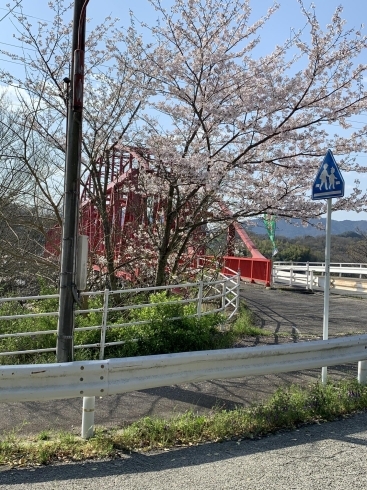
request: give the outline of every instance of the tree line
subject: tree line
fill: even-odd
[[[276,261],[311,262],[324,262],[325,258],[325,236],[307,236],[295,238],[277,237],[276,242],[278,252],[273,258],[272,254],[273,250],[271,242],[267,236],[251,234],[251,238],[263,255]],[[351,231],[338,235],[332,235],[331,240],[331,261],[337,263],[367,263],[367,238],[366,234]],[[244,256],[248,256],[248,252],[242,248],[241,252]]]

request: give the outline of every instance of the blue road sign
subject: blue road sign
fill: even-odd
[[[312,199],[315,200],[344,197],[344,180],[338,167],[331,150],[329,149],[326,154],[320,167],[312,187]]]

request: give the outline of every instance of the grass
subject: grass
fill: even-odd
[[[318,383],[302,388],[295,385],[277,390],[266,402],[258,403],[248,408],[240,407],[232,411],[216,409],[205,415],[197,414],[191,411],[180,415],[176,415],[170,419],[146,417],[119,430],[111,430],[97,429],[94,437],[86,441],[70,433],[62,432],[43,431],[32,438],[22,439],[13,431],[0,439],[0,464],[11,466],[41,465],[64,461],[79,461],[89,459],[113,458],[124,452],[166,449],[175,446],[189,446],[207,442],[221,442],[226,440],[251,439],[268,435],[282,429],[293,429],[304,424],[331,421],[350,414],[367,409],[367,386],[361,386],[355,381],[345,381],[339,382],[330,382],[324,386]]]
[[[112,312],[108,324],[145,321],[146,325],[133,325],[122,328],[108,328],[105,342],[123,341],[123,345],[107,347],[105,351],[105,358],[127,357],[168,353],[229,348],[243,336],[269,336],[273,333],[254,326],[254,317],[250,310],[242,305],[236,321],[227,325],[225,329],[220,329],[225,322],[225,316],[217,313],[209,313],[200,317],[192,317],[196,311],[196,304],[179,305],[172,303],[172,299],[163,292],[151,295],[145,302],[150,301],[154,306],[122,312]],[[40,318],[21,318],[13,320],[0,320],[0,334],[52,330],[57,329],[57,317],[42,317]],[[36,336],[12,337],[0,340],[0,352],[20,351],[30,349],[56,348],[56,333]],[[17,302],[0,304],[0,316],[17,314],[58,311],[57,298],[32,302],[28,306]],[[54,352],[30,354],[20,354],[13,356],[0,356],[0,365],[16,364],[54,363],[57,359]],[[84,330],[75,332],[74,345],[99,343],[100,339],[100,330]],[[101,324],[101,312],[94,312],[76,317],[76,327],[84,327]],[[75,361],[99,359],[99,348],[75,349]],[[91,298],[89,304],[93,308],[101,308],[101,298]],[[142,298],[135,298],[136,303]]]
[[[252,311],[243,303],[240,306],[239,312],[235,322],[231,328],[234,340],[237,340],[245,336],[253,336],[257,337],[266,336],[273,336],[275,333],[261,328],[255,325],[255,317]]]

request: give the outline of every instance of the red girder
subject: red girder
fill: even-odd
[[[165,204],[156,196],[146,196],[138,191],[138,180],[140,168],[153,173],[150,163],[154,161],[154,157],[146,148],[116,146],[105,152],[105,156],[96,161],[82,186],[80,201],[80,212],[79,229],[81,234],[88,236],[90,257],[93,267],[99,269],[101,265],[99,259],[106,255],[105,244],[107,234],[113,248],[115,264],[119,265],[124,263],[127,245],[137,245],[137,228],[148,224],[149,216],[157,220],[159,211]],[[252,253],[253,258],[264,259],[241,226],[235,222],[229,227],[228,254],[233,255],[235,230]],[[57,257],[60,253],[61,233],[60,227],[55,227],[49,231],[46,244],[46,252]],[[204,231],[198,228],[186,253],[186,258],[205,254],[203,235]],[[223,212],[229,216],[231,215],[227,207],[222,203]],[[102,220],[104,212],[108,220]],[[149,249],[149,242],[144,246]],[[126,272],[126,277],[132,275]]]
[[[137,192],[138,178],[140,167],[149,170],[149,163],[154,157],[144,148],[129,148],[117,146],[106,153],[106,157],[98,160],[89,174],[82,191],[81,200],[80,232],[88,236],[91,255],[105,255],[105,243],[104,236],[107,231],[114,248],[115,260],[123,254],[124,244],[133,237],[136,226],[144,221],[146,214],[144,196]],[[103,213],[107,213],[109,230],[104,230],[107,221],[102,219]]]

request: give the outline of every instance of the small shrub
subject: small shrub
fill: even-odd
[[[132,311],[132,316],[135,321],[147,321],[148,323],[136,330],[137,344],[137,355],[147,355],[215,349],[219,347],[229,347],[231,343],[231,337],[224,332],[219,332],[218,327],[223,321],[223,316],[216,313],[207,314],[200,317],[193,316],[196,311],[196,305],[191,303],[187,304],[177,304],[177,297],[167,296],[165,292],[150,295],[150,302],[156,305],[155,307],[146,307]]]

